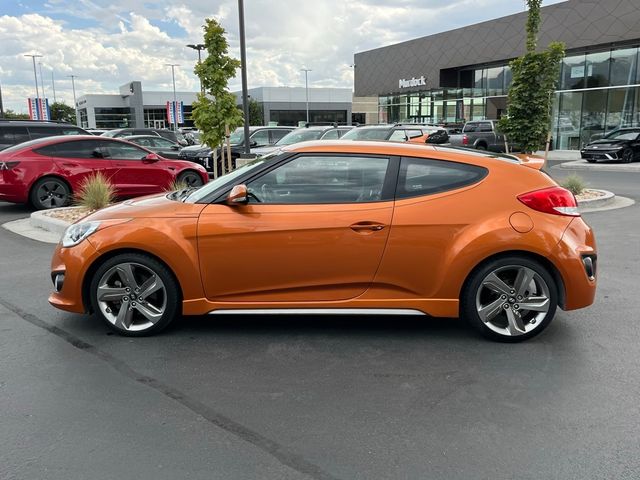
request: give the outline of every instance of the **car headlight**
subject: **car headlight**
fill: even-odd
[[[97,221],[89,221],[87,222],[82,222],[70,225],[65,231],[61,240],[62,246],[66,248],[74,246],[78,244],[95,232],[100,226],[101,222]]]

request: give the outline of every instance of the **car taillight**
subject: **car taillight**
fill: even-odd
[[[577,202],[573,194],[568,190],[562,187],[556,186],[530,192],[522,194],[517,197],[519,201],[531,208],[538,211],[557,215],[572,216],[580,216],[578,209]]]
[[[463,135],[462,140],[462,144],[464,145],[468,145],[469,141],[469,139],[467,135]]]
[[[13,162],[0,162],[0,170],[11,170],[17,166],[20,162],[19,161],[15,161]]]

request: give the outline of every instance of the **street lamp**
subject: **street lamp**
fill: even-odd
[[[189,44],[185,46],[187,47],[198,51],[198,64],[202,63],[201,62],[201,51],[205,49],[205,44]],[[202,84],[202,80],[200,79],[201,94],[202,92],[204,95],[204,89]]]
[[[165,66],[170,66],[172,71],[173,88],[174,112],[174,131],[177,131],[177,125],[178,121],[177,108],[176,89],[175,78],[175,67],[180,66],[179,64],[165,64]]]
[[[248,157],[250,153],[249,124],[250,120],[249,115],[248,92],[247,83],[246,49],[245,38],[244,13],[243,0],[238,0],[239,16],[239,30],[240,38],[241,60],[241,70],[242,90],[243,104],[244,126],[244,154]]]
[[[74,103],[74,107],[76,118],[76,125],[80,127],[80,121],[78,113],[76,97],[75,84],[75,78],[77,78],[77,75],[69,75],[67,76],[71,78],[72,83],[73,95]]]
[[[305,83],[306,103],[306,122],[309,123],[309,109],[308,88],[308,72],[312,71],[311,69],[307,69],[305,68],[300,70],[305,72]]]
[[[42,62],[38,62],[39,70],[40,74],[40,78],[42,90],[42,94],[44,99],[46,99],[46,96],[44,82],[42,71]]]
[[[36,97],[39,101],[40,96],[39,93],[37,76],[36,69],[36,58],[41,58],[42,56],[43,55],[33,54],[26,54],[25,57],[31,57],[33,61],[33,67],[35,83],[36,93]]]

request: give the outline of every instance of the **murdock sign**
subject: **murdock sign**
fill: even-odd
[[[426,86],[426,80],[425,76],[422,76],[418,78],[414,77],[408,80],[404,79],[399,79],[399,88],[405,88],[421,86]]]

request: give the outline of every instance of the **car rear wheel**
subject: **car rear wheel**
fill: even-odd
[[[630,149],[625,149],[622,154],[622,155],[621,159],[622,163],[630,163],[633,161],[634,157],[633,151]]]
[[[178,284],[169,270],[155,259],[146,255],[132,253],[119,255],[108,260],[98,268],[90,284],[90,293],[93,310],[111,329],[125,336],[143,336],[156,333],[167,327],[179,313],[180,296]]]
[[[30,197],[30,201],[34,208],[40,210],[63,207],[69,204],[71,199],[71,191],[68,185],[61,179],[53,177],[47,177],[39,180],[35,183],[31,191]]]
[[[467,283],[461,298],[461,314],[472,326],[489,339],[505,342],[519,342],[530,338],[542,332],[553,319],[557,306],[558,298],[556,282],[544,266],[533,260],[516,256],[497,259],[489,262],[474,272]]]
[[[198,187],[202,186],[204,182],[198,173],[193,171],[188,171],[180,173],[177,178],[178,183],[183,183],[190,187]]]
[[[483,151],[487,150],[487,147],[483,144],[478,144],[477,146],[476,144],[476,149],[479,150]]]

